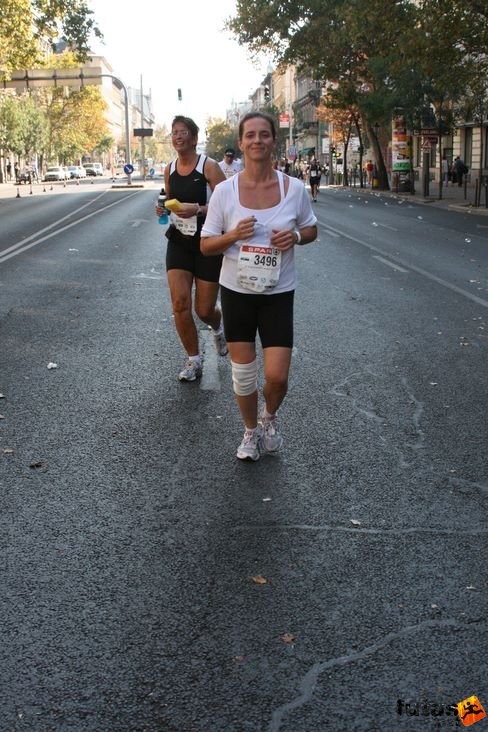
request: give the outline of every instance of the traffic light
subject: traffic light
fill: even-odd
[[[330,149],[330,150],[331,155],[334,159],[337,155],[335,146],[332,146]]]
[[[265,102],[269,102],[270,100],[270,90],[268,86],[265,86],[264,89],[264,98]]]
[[[177,92],[178,101],[182,101],[182,91],[180,87],[179,89],[178,87]]]

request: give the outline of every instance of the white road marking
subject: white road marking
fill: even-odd
[[[444,287],[445,287],[482,306],[488,308],[488,301],[475,295],[470,292],[431,273],[419,267],[408,262],[397,256],[392,255],[371,244],[360,239],[335,229],[339,235],[371,250],[402,265],[408,269],[417,273]],[[317,222],[326,229],[330,228],[330,225],[320,221]]]
[[[71,212],[67,215],[36,233],[13,245],[0,255],[0,263],[4,262],[12,257],[25,251],[69,229],[94,216],[108,209],[125,201],[129,197],[136,196],[137,192],[133,193],[107,205],[98,210],[84,216],[77,220],[38,239],[39,235],[46,231],[53,228],[63,221],[72,216],[76,213],[92,203],[102,196],[105,192],[78,209]]]
[[[403,268],[396,264],[378,255],[373,255],[373,259],[374,258],[392,268],[397,271],[403,272],[404,273],[408,273],[408,270]]]
[[[213,335],[210,329],[199,330],[199,336],[203,352],[204,350],[203,370],[200,386],[201,390],[220,391],[220,378],[218,368],[218,361],[220,357],[217,353],[214,344]]]

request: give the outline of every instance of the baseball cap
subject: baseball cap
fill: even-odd
[[[224,154],[226,155],[230,155],[234,156],[235,155],[235,151],[234,149],[229,147],[229,148],[226,149]]]

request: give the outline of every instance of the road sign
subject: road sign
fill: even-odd
[[[153,136],[153,129],[151,128],[134,128],[133,131],[133,135],[137,137],[148,137]]]
[[[134,169],[133,165],[131,164],[126,164],[123,169],[126,174],[129,175],[133,173]]]

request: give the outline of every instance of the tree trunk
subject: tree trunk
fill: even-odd
[[[369,139],[371,140],[373,149],[373,155],[376,171],[376,177],[378,181],[378,190],[390,190],[390,188],[386,166],[380,144],[374,128],[372,125],[368,125],[367,128]]]

